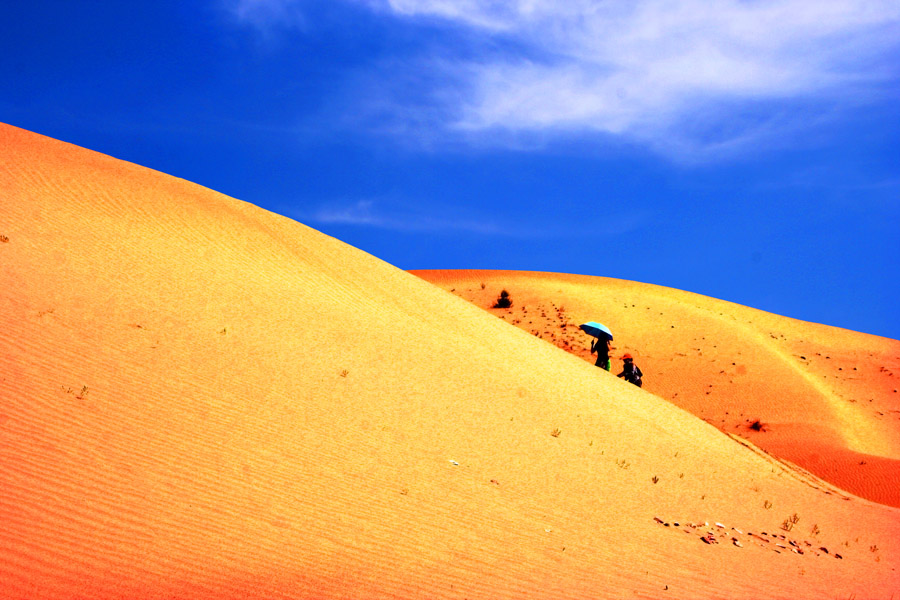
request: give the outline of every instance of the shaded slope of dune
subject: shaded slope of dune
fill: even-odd
[[[889,596],[900,584],[896,570],[900,528],[898,511],[846,496],[804,473],[774,461],[676,407],[612,378],[598,377],[594,367],[414,277],[314,230],[187,182],[11,127],[0,126],[4,158],[0,178],[0,483],[0,596],[7,598],[413,598],[758,597]]]
[[[589,339],[576,325],[594,319],[608,324],[616,334],[613,367],[621,368],[621,355],[630,351],[646,375],[644,388],[683,407],[727,433],[735,433],[857,495],[896,507],[900,502],[900,398],[900,341],[791,319],[699,295],[653,285],[596,277],[541,273],[486,271],[424,271],[415,273],[487,309],[503,288],[507,289],[514,301],[511,309],[490,311],[511,323],[591,362]]]

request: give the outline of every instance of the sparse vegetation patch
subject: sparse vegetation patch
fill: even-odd
[[[765,432],[768,428],[766,424],[759,419],[754,419],[749,426],[749,429],[759,432]]]
[[[512,301],[510,298],[509,294],[506,290],[502,290],[497,300],[493,306],[493,308],[510,308],[512,305]]]

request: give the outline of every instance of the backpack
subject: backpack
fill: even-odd
[[[641,377],[642,379],[642,373],[640,369],[635,364],[630,374],[625,378],[630,382],[636,385],[640,386],[642,382]]]

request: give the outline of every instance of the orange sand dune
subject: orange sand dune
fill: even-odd
[[[899,591],[900,511],[841,493],[809,474],[778,461],[662,399],[599,373],[593,366],[416,277],[302,225],[184,181],[8,126],[0,126],[0,403],[0,597],[13,599],[202,598],[888,598]]]
[[[590,337],[579,330],[578,324],[591,320],[601,321],[615,332],[613,369],[620,373],[623,353],[631,353],[644,373],[644,388],[699,416],[726,433],[734,433],[781,458],[792,461],[841,488],[868,499],[900,507],[900,347],[898,341],[792,319],[674,289],[606,278],[545,273],[486,271],[423,271],[415,273],[487,309],[494,303],[503,288],[514,298],[512,308],[489,310],[509,322],[591,362]]]

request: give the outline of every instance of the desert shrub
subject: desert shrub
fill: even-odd
[[[509,294],[506,290],[502,290],[496,302],[493,306],[493,308],[508,308],[512,306],[512,302],[509,296]]]
[[[750,429],[759,432],[764,432],[767,428],[766,424],[762,422],[758,419],[755,419],[749,426]]]

